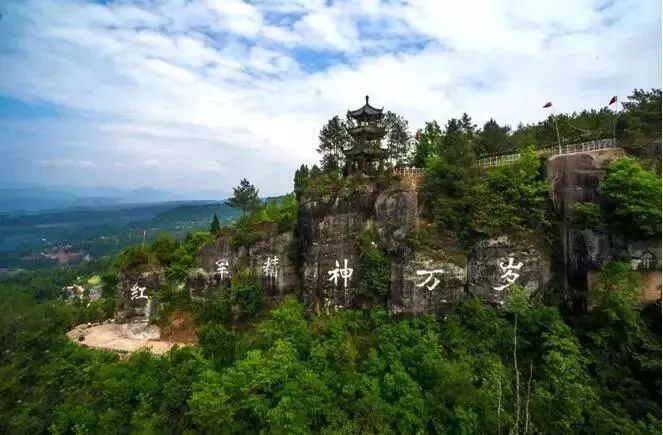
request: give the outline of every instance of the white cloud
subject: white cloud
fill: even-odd
[[[87,160],[83,160],[67,158],[56,158],[54,159],[42,160],[38,162],[39,166],[43,167],[62,168],[93,168],[97,166],[94,162]]]
[[[551,99],[558,110],[569,111],[602,106],[614,94],[625,96],[635,87],[660,87],[660,6],[633,0],[607,4],[599,9],[594,1],[485,0],[460,2],[434,0],[381,2],[377,0],[345,1],[264,0],[248,3],[237,0],[188,2],[184,1],[94,4],[78,0],[17,0],[0,7],[5,12],[0,27],[0,94],[26,102],[53,104],[67,111],[63,118],[43,122],[42,130],[51,134],[45,147],[66,147],[73,136],[104,156],[96,168],[101,179],[126,183],[197,187],[208,183],[226,190],[244,176],[250,178],[266,195],[290,190],[293,168],[316,160],[317,131],[328,118],[362,104],[364,94],[370,94],[372,103],[404,114],[414,129],[432,118],[443,122],[466,111],[479,123],[492,116],[503,122],[535,121],[545,117],[539,106]]]

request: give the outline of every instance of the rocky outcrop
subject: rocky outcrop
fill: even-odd
[[[210,300],[214,297],[216,292],[220,290],[225,284],[230,286],[230,279],[226,277],[227,278],[222,279],[221,274],[214,272],[208,272],[201,268],[197,268],[188,273],[187,286],[189,290],[192,301],[199,302]]]
[[[192,299],[198,301],[207,300],[213,297],[214,293],[225,286],[229,286],[232,277],[242,273],[254,278],[265,292],[264,297],[269,298],[280,298],[295,291],[297,281],[296,269],[293,263],[294,237],[293,231],[279,233],[275,224],[265,224],[261,230],[265,236],[257,241],[248,248],[242,247],[234,247],[230,236],[220,236],[201,247],[197,260],[197,268],[190,273],[188,279],[188,286]]]
[[[295,266],[293,263],[294,251],[294,232],[290,231],[279,234],[275,234],[252,245],[248,250],[248,265],[251,275],[257,278],[260,286],[266,293],[267,297],[280,298],[294,291],[297,280]]]
[[[620,236],[597,230],[572,228],[570,221],[574,205],[579,202],[592,202],[598,204],[600,200],[599,186],[605,175],[605,167],[611,160],[625,155],[621,147],[602,150],[558,156],[548,159],[545,165],[546,177],[550,185],[550,194],[554,207],[562,222],[560,230],[565,272],[563,275],[569,286],[580,292],[580,300],[584,299],[584,295],[591,287],[598,269],[605,263],[614,260],[630,262],[632,270],[639,272],[643,281],[643,299],[654,301],[660,298],[661,281],[660,273],[649,273],[661,270],[661,239],[639,241],[623,240]]]
[[[360,234],[371,225],[371,219],[374,213],[374,204],[378,193],[375,185],[366,181],[355,188],[342,189],[336,195],[315,198],[305,197],[300,208],[300,233],[302,237],[302,251],[303,261],[302,274],[305,303],[312,309],[317,311],[326,309],[355,306],[358,300],[359,282],[358,276],[359,254],[357,239]]]
[[[525,237],[503,236],[480,241],[471,250],[468,263],[467,292],[487,302],[503,306],[509,288],[513,285],[518,285],[531,297],[540,290],[544,290],[550,282],[551,272],[551,258],[543,240],[539,240],[532,234]]]
[[[234,249],[232,245],[232,239],[227,236],[220,236],[202,246],[198,254],[196,263],[197,267],[210,274],[219,273],[219,279],[223,280],[235,275],[238,269],[239,262],[244,253],[242,250]]]
[[[389,311],[396,315],[430,313],[444,312],[460,299],[464,292],[467,274],[467,264],[456,264],[450,261],[441,251],[433,252],[428,250],[424,252],[413,252],[403,261],[393,261],[391,269],[391,290],[389,302]]]
[[[337,195],[325,198],[306,198],[300,211],[300,229],[303,239],[305,261],[303,268],[305,298],[308,306],[314,310],[325,310],[359,306],[363,299],[359,289],[360,255],[357,239],[363,231],[372,230],[376,237],[376,245],[385,252],[391,262],[389,308],[391,314],[402,315],[443,312],[452,307],[466,291],[492,304],[501,305],[510,286],[517,283],[531,296],[545,289],[550,282],[551,270],[550,251],[540,237],[528,234],[517,237],[501,237],[483,241],[475,246],[468,255],[452,240],[443,240],[436,243],[426,239],[423,243],[414,243],[409,239],[420,224],[418,194],[412,184],[392,182],[390,186],[382,189],[365,179],[363,184],[340,190]]]
[[[403,254],[407,245],[406,241],[412,230],[416,229],[418,225],[418,202],[417,191],[410,183],[397,183],[393,186],[379,193],[374,204],[375,221],[374,225],[380,245],[390,254]]]
[[[302,239],[301,247],[304,259],[302,271],[305,302],[314,310],[358,306],[362,300],[359,290],[360,265],[358,238],[363,231],[372,230],[376,234],[379,247],[396,260],[406,254],[408,248],[407,237],[417,224],[418,209],[417,192],[411,185],[394,180],[381,187],[378,183],[362,177],[350,179],[353,184],[327,197],[304,197],[300,211],[300,232]]]
[[[575,202],[597,202],[599,197],[599,185],[605,175],[605,163],[624,155],[624,151],[620,148],[610,148],[608,149],[554,156],[545,161],[545,171],[552,202],[556,212],[564,218],[569,218]]]
[[[156,313],[157,305],[157,299],[155,293],[164,281],[164,272],[162,268],[154,266],[148,270],[138,271],[131,271],[119,274],[118,279],[118,297],[115,315],[115,321],[119,323],[144,323],[149,322],[150,318]]]

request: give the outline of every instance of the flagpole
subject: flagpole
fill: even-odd
[[[618,96],[616,96],[615,101],[615,117],[613,125],[613,139],[615,142],[615,146],[616,144],[616,126],[617,120],[618,100]]]
[[[142,246],[141,250],[144,251],[145,240],[146,234],[146,230],[143,230],[143,235]]]
[[[559,133],[558,126],[554,112],[553,110],[552,115],[552,116],[554,123],[558,142],[558,146],[559,154],[560,156],[562,154],[562,150],[560,137]]]
[[[558,143],[558,152],[561,156],[562,152],[561,141],[557,122],[552,102],[548,102],[542,107],[545,109],[550,107],[551,108],[551,117],[552,117],[556,132]]]

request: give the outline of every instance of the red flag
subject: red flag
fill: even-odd
[[[614,96],[610,99],[609,104],[610,105],[611,105],[617,102],[617,96]]]
[[[552,102],[548,101],[550,102],[545,103],[543,107],[543,108],[547,108],[552,107]]]
[[[420,141],[421,137],[419,133],[416,133],[415,138],[415,140]]]

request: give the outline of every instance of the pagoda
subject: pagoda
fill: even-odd
[[[372,173],[376,171],[381,171],[383,167],[383,162],[387,157],[387,151],[380,147],[380,143],[386,132],[386,128],[382,121],[384,117],[383,108],[378,109],[369,105],[369,96],[366,96],[366,102],[364,106],[356,110],[347,112],[347,115],[355,121],[355,125],[349,129],[349,133],[354,140],[354,144],[352,148],[344,151],[348,170],[348,174],[359,172],[363,174]]]

